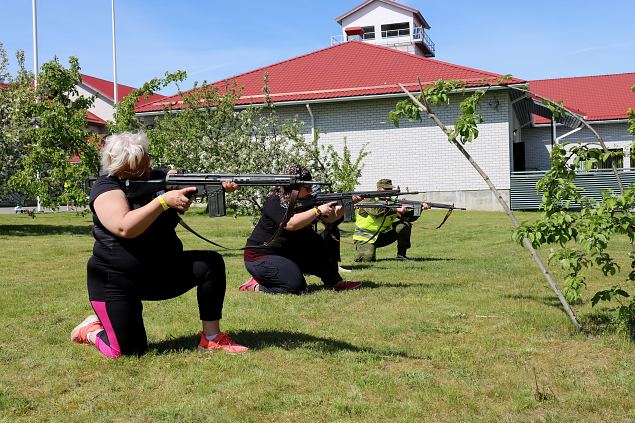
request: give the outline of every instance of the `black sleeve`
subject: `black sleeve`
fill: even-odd
[[[89,203],[90,209],[94,212],[93,204],[97,197],[102,194],[106,192],[119,189],[121,190],[118,179],[114,176],[109,176],[103,175],[98,177],[93,186],[90,193],[89,198]]]
[[[416,221],[417,219],[418,221],[419,216],[414,216],[414,210],[410,209],[409,209],[404,213],[402,213],[400,220],[404,221],[405,222],[409,222],[411,223]]]
[[[270,195],[265,202],[263,208],[263,212],[264,217],[277,226],[281,224],[285,218],[287,213],[288,209],[283,207],[280,203],[280,198],[276,195]],[[291,211],[289,218],[294,214]]]

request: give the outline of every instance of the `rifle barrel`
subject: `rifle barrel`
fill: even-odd
[[[377,197],[382,198],[396,196],[400,195],[400,190],[385,190],[383,191],[361,191],[353,192],[331,193],[319,193],[315,194],[315,198],[319,201],[324,201],[324,202],[340,200],[346,198],[351,198],[354,196],[358,196],[364,198],[373,198]]]
[[[280,174],[237,174],[215,173],[202,173],[182,174],[175,173],[148,180],[125,180],[122,187],[128,198],[139,198],[158,193],[158,192],[189,187],[196,187],[197,189],[195,196],[208,195],[212,192],[220,190],[223,182],[234,182],[241,186],[252,187],[279,186],[287,186],[296,184],[307,185],[329,185],[331,182],[319,181],[305,181],[300,179],[298,175]]]
[[[280,185],[284,186],[296,184],[317,185],[327,185],[331,183],[323,181],[304,181],[300,179],[295,175],[281,174],[210,174],[201,173],[197,174],[168,174],[165,182],[169,185],[178,185],[185,186],[189,184],[192,185],[222,184],[224,182],[234,182],[239,185],[248,186],[271,186]]]
[[[360,202],[355,204],[354,206],[360,208],[398,208],[406,206],[416,207],[418,205],[420,206],[424,203],[428,204],[432,208],[452,209],[463,210],[467,209],[460,207],[456,207],[452,204],[437,203],[424,201],[395,200],[389,202],[385,201],[371,202]]]

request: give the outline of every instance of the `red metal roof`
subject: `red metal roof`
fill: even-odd
[[[628,107],[635,109],[635,95],[632,91],[632,87],[635,83],[635,73],[624,73],[620,74],[589,76],[529,81],[529,90],[556,102],[562,102],[564,106],[583,115],[590,121],[598,121],[620,119],[626,119]],[[534,116],[534,124],[541,124],[549,123],[549,120],[538,116]]]
[[[4,88],[9,86],[8,85],[7,83],[0,82],[0,88]]]
[[[96,115],[88,111],[87,114],[86,118],[86,122],[94,124],[100,126],[106,125],[106,121],[100,118]]]
[[[222,92],[226,84],[235,82],[244,89],[238,104],[258,104],[264,101],[262,89],[264,84],[263,80],[265,73],[269,74],[270,99],[275,102],[298,101],[358,97],[402,92],[397,84],[401,83],[413,90],[419,90],[417,78],[424,84],[429,84],[441,79],[446,80],[462,80],[468,87],[484,86],[495,82],[501,75],[435,60],[392,49],[358,41],[350,41],[213,83]],[[181,96],[175,95],[155,102],[136,107],[136,113],[158,111],[168,108],[177,109],[182,107]],[[523,80],[513,78],[505,84],[523,83]]]
[[[83,74],[82,75],[82,82],[88,86],[99,92],[111,100],[114,100],[114,86],[113,82]],[[136,88],[117,83],[118,89],[118,96],[121,100],[136,89]],[[165,96],[158,94],[154,94],[146,99],[142,98],[135,104],[138,106],[165,98]]]

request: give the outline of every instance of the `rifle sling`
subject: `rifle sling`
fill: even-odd
[[[203,240],[213,245],[228,251],[235,250],[241,250],[244,248],[229,248],[214,242],[201,235],[198,233],[193,229],[179,216],[178,217],[178,222],[181,226],[194,235]]]
[[[448,219],[452,213],[454,209],[452,208],[450,208],[446,213],[442,221],[436,228],[437,229],[441,228],[443,225]]]
[[[193,229],[178,215],[178,222],[181,226],[194,235],[199,238],[215,246],[223,249],[227,251],[237,251],[244,250],[248,248],[265,248],[271,246],[278,237],[291,217],[289,211],[294,209],[298,195],[298,190],[292,190],[289,201],[289,206],[283,220],[270,240],[261,245],[253,246],[247,246],[240,248],[229,248],[215,242],[199,234]]]

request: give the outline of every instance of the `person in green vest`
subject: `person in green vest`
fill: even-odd
[[[360,208],[355,211],[355,231],[353,237],[356,252],[355,257],[355,262],[374,262],[376,258],[376,249],[390,245],[397,241],[397,252],[396,259],[402,261],[414,261],[407,257],[407,251],[411,246],[410,238],[411,238],[412,223],[418,219],[414,214],[413,210],[405,207],[395,209],[385,208]],[[381,191],[394,189],[391,179],[382,178],[377,183],[377,190]],[[430,209],[429,205],[423,202],[422,209]]]

